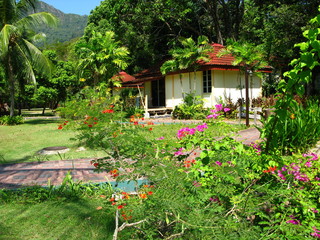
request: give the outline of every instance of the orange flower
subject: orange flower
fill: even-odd
[[[139,194],[140,198],[145,199],[147,199],[147,196],[144,192],[143,194]]]
[[[114,202],[115,200],[115,198],[110,198],[109,200],[110,202]]]
[[[148,195],[152,195],[153,193],[154,192],[150,191],[149,190]]]
[[[290,117],[292,120],[295,119],[295,114],[292,113],[290,116]]]

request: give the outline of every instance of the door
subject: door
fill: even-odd
[[[165,107],[165,80],[163,77],[162,79],[153,81],[151,83],[151,87],[152,103],[152,107],[154,108]]]

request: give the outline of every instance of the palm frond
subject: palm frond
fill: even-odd
[[[38,48],[28,41],[24,39],[23,41],[25,44],[26,48],[24,48],[29,55],[28,57],[30,60],[30,61],[37,71],[38,71],[45,76],[50,76],[52,71],[53,66],[50,60],[46,57],[44,55]]]
[[[16,1],[14,0],[0,0],[0,15],[1,29],[2,29],[4,25],[13,23],[16,18],[17,18],[17,14]]]
[[[18,28],[12,25],[6,24],[6,26],[5,24],[1,30],[0,35],[0,58],[1,58],[5,57],[8,51],[10,40],[12,38],[14,38],[14,36],[18,36],[19,34]]]
[[[56,27],[58,24],[58,20],[53,14],[45,12],[40,12],[42,13],[35,13],[21,19],[15,23],[16,26],[20,28],[32,29],[39,26],[44,25],[46,25],[50,27]]]

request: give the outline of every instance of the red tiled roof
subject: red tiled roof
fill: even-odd
[[[208,53],[210,61],[206,62],[200,62],[201,65],[219,65],[230,66],[234,66],[233,63],[235,60],[235,58],[230,54],[219,56],[218,55],[221,50],[225,48],[224,46],[220,44],[215,43],[210,45],[213,47],[213,51]]]
[[[209,62],[199,61],[200,66],[199,70],[230,70],[237,71],[241,68],[240,67],[239,65],[233,65],[234,60],[235,62],[235,57],[234,57],[230,54],[223,55],[218,57],[218,53],[226,47],[220,44],[214,43],[210,45],[213,47],[213,51],[208,53],[209,57]],[[135,75],[136,80],[133,82],[148,81],[157,80],[163,77],[163,76],[160,71],[160,68],[164,61],[160,64],[160,63],[153,67],[149,69],[144,70],[136,74]],[[267,66],[259,71],[266,72],[271,72],[272,68],[268,66]],[[186,69],[181,71],[179,72],[188,72],[191,70]],[[178,72],[172,72],[168,74],[175,74]]]
[[[114,76],[112,77],[115,78],[119,78],[123,83],[130,82],[134,81],[135,79],[135,77],[130,75],[123,71],[120,72]]]

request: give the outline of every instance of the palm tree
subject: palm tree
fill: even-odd
[[[115,41],[113,32],[107,31],[104,35],[99,32],[94,32],[93,30],[92,37],[86,42],[81,42],[77,44],[76,49],[80,59],[78,66],[79,72],[81,77],[88,76],[93,79],[93,84],[95,87],[98,83],[102,83],[104,79],[111,88],[115,84],[118,82],[113,81],[112,77],[128,66],[129,52],[126,47],[120,47],[119,42]]]
[[[54,26],[57,24],[57,19],[51,13],[36,13],[28,15],[28,10],[34,6],[36,0],[22,0],[18,1],[14,0],[0,0],[0,26],[1,30],[0,35],[0,61],[4,69],[9,88],[10,96],[10,116],[14,116],[14,106],[15,84],[17,80],[25,79],[35,83],[35,74],[34,69],[36,69],[43,74],[51,74],[50,61],[42,54],[40,50],[27,40],[26,32],[30,33],[34,27],[45,24],[45,25]]]
[[[235,58],[233,65],[240,66],[245,75],[245,92],[246,114],[246,126],[249,126],[249,74],[254,74],[261,77],[261,73],[257,71],[262,68],[267,66],[267,64],[264,60],[264,56],[262,48],[259,46],[255,46],[249,43],[229,42],[229,45],[224,49],[220,50],[217,56],[221,56],[225,55],[230,54]]]
[[[194,72],[194,91],[196,87],[196,71],[199,65],[199,61],[208,61],[207,54],[208,56],[208,52],[212,50],[212,46],[208,45],[208,41],[207,37],[203,36],[199,36],[196,43],[192,38],[180,39],[180,42],[183,48],[175,48],[169,51],[170,55],[171,54],[173,59],[166,61],[161,67],[161,71],[163,75],[169,72],[180,71],[180,81],[182,93],[183,95],[182,80],[182,76],[181,71],[185,69],[191,68]],[[191,83],[189,83],[190,87],[191,92]],[[189,80],[190,82],[190,77]]]

